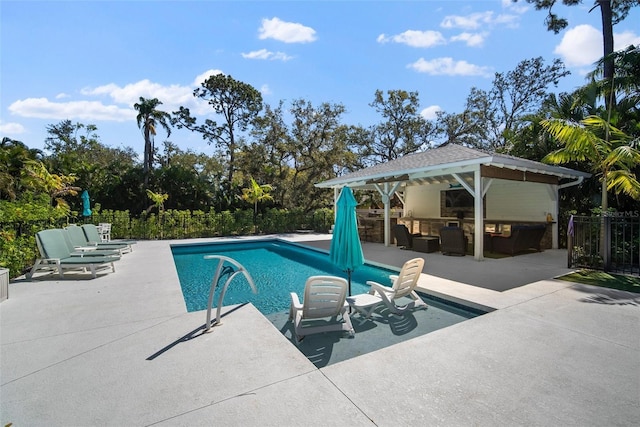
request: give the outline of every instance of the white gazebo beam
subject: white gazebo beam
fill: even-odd
[[[461,176],[456,173],[451,174],[469,193],[475,197],[476,194],[481,194],[475,192],[476,190],[469,185]],[[478,182],[477,181],[477,178],[474,177],[474,181]],[[479,173],[479,168],[478,171]]]
[[[483,182],[483,190],[482,197],[484,198],[488,190],[491,186],[493,182],[493,178],[490,178]]]

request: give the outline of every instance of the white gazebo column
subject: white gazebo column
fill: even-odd
[[[480,165],[477,165],[474,169],[474,187],[472,188],[462,177],[455,173],[451,174],[474,198],[474,232],[473,236],[474,254],[474,258],[480,261],[484,259],[483,255],[484,237],[483,201],[484,193]],[[491,184],[491,180],[487,187]]]
[[[339,196],[340,187],[335,187],[333,188],[334,192],[333,200],[334,220],[334,224],[336,220],[337,218],[337,200]]]
[[[381,198],[384,205],[384,244],[386,247],[390,246],[391,235],[390,220],[390,204],[391,198],[396,191],[400,185],[400,182],[395,182],[391,188],[389,182],[384,182],[382,189],[379,184],[375,184],[375,187],[380,194],[381,194]]]
[[[552,230],[552,249],[559,249],[559,229],[558,225],[559,215],[559,202],[558,185],[553,185],[551,184],[547,186],[551,202],[551,206],[550,211],[553,217],[553,223],[551,224]]]
[[[474,247],[474,258],[479,261],[484,260],[483,251],[484,242],[483,207],[483,184],[481,174],[480,165],[474,170]]]

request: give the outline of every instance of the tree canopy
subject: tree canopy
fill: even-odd
[[[36,186],[24,176],[35,160],[42,163],[41,173],[69,178],[63,187],[88,190],[93,201],[106,209],[130,210],[133,214],[147,211],[150,206],[147,191],[170,196],[163,202],[164,209],[219,210],[242,208],[245,200],[249,201],[256,183],[271,188],[263,206],[308,211],[331,206],[333,195],[313,184],[374,164],[387,161],[444,143],[456,143],[491,151],[496,151],[536,160],[544,159],[582,170],[597,171],[597,176],[585,183],[582,193],[568,189],[566,202],[587,207],[595,201],[600,177],[606,177],[601,200],[606,205],[606,191],[615,193],[614,206],[622,209],[635,203],[637,188],[633,177],[638,175],[637,146],[640,133],[639,84],[640,79],[639,50],[633,47],[611,54],[618,71],[611,82],[604,78],[605,57],[594,69],[585,85],[573,93],[552,93],[553,87],[568,73],[559,60],[546,64],[541,57],[522,60],[513,70],[496,73],[489,89],[472,88],[461,113],[441,111],[435,120],[427,120],[420,115],[420,97],[418,92],[399,89],[376,90],[369,105],[379,116],[379,123],[367,127],[345,123],[346,108],[343,104],[295,99],[288,103],[281,101],[274,106],[263,104],[261,94],[250,85],[221,74],[210,76],[192,94],[212,107],[211,116],[198,117],[183,106],[170,115],[159,110],[161,100],[139,98],[137,122],[145,135],[145,158],[140,162],[132,148],[111,148],[101,143],[97,126],[65,120],[47,127],[46,154],[29,148],[21,142],[3,138],[0,148],[0,197],[5,200],[18,200],[45,194],[50,204],[55,191]],[[217,150],[211,155],[181,149],[179,141],[164,140],[161,148],[152,143],[157,126],[166,126],[168,136],[172,125],[197,133]],[[80,210],[81,203],[74,190],[56,195],[67,201],[71,210]],[[617,107],[609,108],[605,105],[607,85],[614,86],[619,96]],[[569,131],[582,134],[597,151],[588,149],[588,144],[571,144],[565,137]]]

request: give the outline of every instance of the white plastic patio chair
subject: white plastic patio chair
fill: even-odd
[[[348,281],[342,278],[333,276],[311,276],[306,280],[303,303],[300,303],[298,296],[295,292],[290,293],[291,301],[289,319],[293,320],[296,342],[300,341],[307,335],[330,331],[348,331],[352,337],[355,333],[348,312],[348,305],[345,301],[348,289]],[[328,318],[330,320],[321,320]]]
[[[98,231],[102,242],[110,242],[111,240],[111,223],[99,223],[98,226]]]
[[[424,266],[424,258],[415,258],[405,262],[399,274],[390,276],[393,283],[391,287],[385,286],[373,281],[365,282],[372,287],[369,293],[347,298],[348,303],[356,310],[366,317],[370,317],[373,312],[379,305],[383,304],[394,314],[402,315],[409,310],[417,308],[428,308],[427,304],[422,300],[415,290],[419,278]],[[411,300],[403,305],[396,304],[402,298]]]

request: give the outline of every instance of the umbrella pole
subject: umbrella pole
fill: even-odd
[[[352,295],[351,290],[351,270],[349,269],[347,269],[348,281],[348,295],[349,297]],[[352,312],[352,308],[350,303],[349,305],[349,314],[353,313]]]

